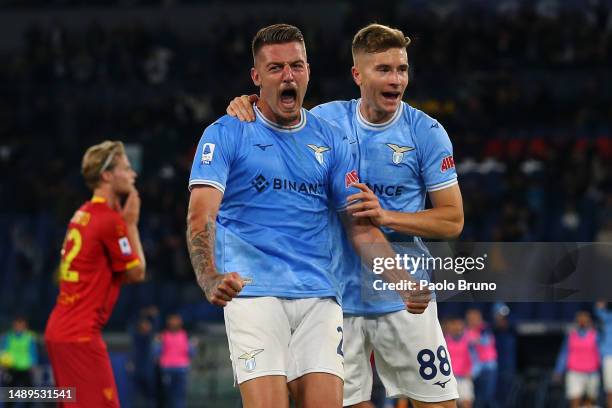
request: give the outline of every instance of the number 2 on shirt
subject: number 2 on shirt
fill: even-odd
[[[60,279],[69,282],[79,282],[79,272],[70,269],[71,264],[81,249],[82,245],[82,237],[78,229],[72,227],[68,232],[62,250],[62,259],[60,263]],[[66,247],[69,241],[73,241],[73,245],[68,253],[66,253]]]

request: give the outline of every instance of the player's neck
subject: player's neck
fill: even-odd
[[[300,108],[297,118],[294,120],[288,121],[277,115],[274,112],[266,102],[261,98],[256,105],[259,110],[264,117],[269,121],[281,127],[290,127],[296,125],[300,123],[302,113]]]
[[[95,189],[94,188],[93,195],[95,197],[103,198],[107,205],[113,209],[117,210],[119,207],[119,197],[109,188],[104,187],[106,186],[102,186]]]
[[[392,113],[377,110],[371,105],[367,103],[363,98],[361,101],[359,108],[362,117],[368,122],[374,124],[379,124],[387,122],[391,120],[395,114],[395,112],[390,112]]]

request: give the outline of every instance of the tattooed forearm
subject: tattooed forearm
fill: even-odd
[[[191,223],[188,220],[187,227],[187,241],[189,254],[196,278],[199,285],[208,297],[214,286],[214,279],[217,275],[214,263],[215,233],[215,223],[214,219],[208,218],[201,230],[193,231]]]

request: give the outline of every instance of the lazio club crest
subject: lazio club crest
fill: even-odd
[[[239,359],[245,360],[245,369],[250,372],[254,371],[256,367],[256,363],[255,356],[264,351],[264,349],[256,349],[249,352],[245,353],[240,356],[239,355]]]
[[[313,144],[308,144],[307,146],[314,151],[315,155],[315,157],[320,164],[323,165],[323,153],[327,151],[332,150],[328,147],[324,146],[317,146]]]
[[[404,153],[411,151],[415,149],[414,147],[406,146],[400,146],[395,144],[389,143],[385,144],[387,146],[393,150],[392,160],[395,165],[399,164],[403,161],[404,155]]]

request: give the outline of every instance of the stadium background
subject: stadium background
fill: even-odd
[[[58,291],[54,276],[69,215],[89,197],[78,170],[84,148],[107,138],[124,140],[139,175],[137,184],[143,202],[140,227],[148,263],[148,282],[124,289],[106,331],[124,407],[133,406],[134,388],[130,380],[133,327],[143,308],[154,305],[164,314],[180,311],[191,334],[200,340],[190,376],[189,399],[194,406],[238,406],[237,392],[232,387],[221,310],[207,304],[193,277],[184,239],[188,174],[196,144],[203,129],[223,112],[232,96],[255,92],[248,73],[251,66],[250,41],[257,28],[273,22],[288,22],[299,26],[305,33],[312,76],[305,104],[308,108],[328,100],[356,98],[359,92],[350,77],[350,41],[357,28],[374,21],[398,27],[414,40],[409,50],[411,81],[404,100],[442,121],[452,139],[465,206],[465,227],[461,239],[483,241],[609,241],[612,237],[611,139],[612,87],[608,77],[612,66],[612,1],[570,1],[387,1],[374,7],[366,1],[327,2],[323,1],[212,2],[193,0],[0,0],[0,277],[0,332],[8,328],[15,315],[27,315],[33,330],[41,333]],[[508,387],[509,406],[562,406],[563,389],[550,384],[550,374],[565,329],[576,311],[593,305],[569,303],[510,303],[510,320],[516,331],[516,351],[509,358],[516,368]],[[440,304],[441,317],[476,305],[490,322],[493,304]],[[38,379],[48,381],[43,354]]]

